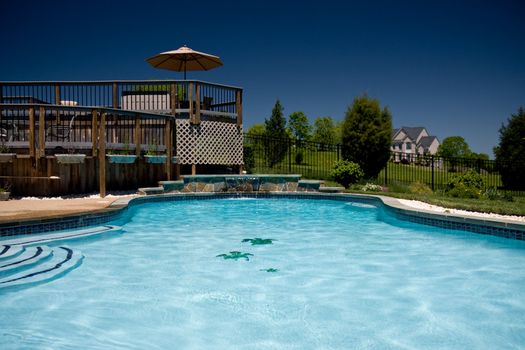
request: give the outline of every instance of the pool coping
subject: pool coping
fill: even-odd
[[[347,200],[352,200],[360,202],[368,202],[375,205],[379,204],[383,208],[390,214],[401,220],[449,229],[458,229],[481,234],[485,234],[512,239],[525,240],[525,224],[519,221],[502,218],[484,218],[452,213],[444,213],[411,207],[403,204],[396,198],[381,195],[345,193],[291,192],[241,193],[230,193],[201,192],[197,193],[174,193],[133,197],[119,198],[105,208],[86,212],[62,215],[59,214],[43,218],[0,221],[0,237],[6,237],[18,235],[40,233],[59,230],[72,229],[102,224],[117,219],[133,205],[150,202],[202,199],[213,199],[242,197],[255,198],[280,198]]]

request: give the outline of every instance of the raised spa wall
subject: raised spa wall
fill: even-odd
[[[306,190],[302,185],[299,189],[299,182],[302,175],[188,175],[183,177],[184,186],[181,192],[272,192],[292,192]],[[316,186],[319,187],[319,181]]]

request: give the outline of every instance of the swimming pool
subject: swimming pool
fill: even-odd
[[[64,245],[84,256],[80,266],[52,282],[14,291],[0,292],[0,349],[46,348],[137,349],[195,348],[200,349],[244,348],[267,349],[456,349],[479,348],[518,349],[525,345],[525,242],[425,226],[397,220],[373,205],[356,202],[286,199],[243,199],[239,198],[147,203],[131,207],[125,217],[111,223],[122,227],[122,232],[112,231],[102,236],[45,245],[53,249]]]

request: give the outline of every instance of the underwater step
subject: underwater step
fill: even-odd
[[[24,246],[5,244],[7,245],[0,245],[0,262],[6,259],[9,259],[16,256],[21,254],[24,250]]]
[[[0,276],[4,276],[20,272],[20,271],[28,269],[45,261],[52,256],[52,250],[46,246],[38,247],[27,247],[23,253],[11,259],[2,261],[0,264]]]
[[[101,226],[92,227],[80,230],[68,231],[59,231],[51,233],[30,235],[24,236],[19,236],[16,238],[0,241],[0,243],[13,246],[22,245],[27,246],[34,245],[38,245],[51,242],[65,240],[84,238],[91,236],[120,231],[121,227],[113,225],[105,225]]]
[[[37,284],[48,282],[63,276],[70,271],[81,265],[82,261],[84,257],[81,252],[72,250],[71,248],[64,246],[53,248],[53,257],[47,261],[32,268],[4,278],[0,278],[0,289],[16,287],[25,287]]]

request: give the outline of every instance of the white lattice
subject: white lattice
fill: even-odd
[[[198,125],[194,125],[190,124],[189,120],[177,120],[177,151],[180,164],[213,164],[236,165],[243,164],[243,139],[242,128],[238,128],[236,124],[213,121],[203,121]]]

